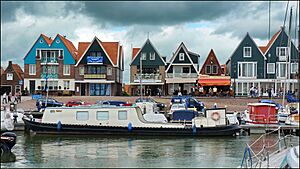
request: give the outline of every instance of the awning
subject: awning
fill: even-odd
[[[199,78],[198,83],[202,86],[230,86],[230,76],[199,76]]]

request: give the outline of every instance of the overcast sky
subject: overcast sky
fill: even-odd
[[[141,47],[146,40],[148,32],[150,39],[161,55],[166,56],[168,61],[181,42],[184,42],[188,49],[193,52],[200,54],[201,66],[211,49],[213,48],[221,64],[225,63],[247,32],[252,36],[258,45],[266,45],[268,38],[268,2],[224,2],[220,1],[216,2],[73,2],[69,1],[65,2],[1,2],[1,66],[7,67],[8,59],[24,67],[23,57],[41,33],[53,38],[58,33],[64,35],[78,47],[78,42],[83,41],[90,41],[96,36],[102,41],[120,41],[124,47],[125,59],[124,83],[129,81],[129,64],[131,57],[131,46],[136,47]],[[283,25],[287,2],[271,2],[271,37]],[[290,2],[289,7],[293,7],[292,37],[295,38],[295,19],[297,2]]]

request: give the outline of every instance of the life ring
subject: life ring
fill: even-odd
[[[220,114],[218,112],[214,112],[211,114],[211,118],[215,121],[218,121],[220,118]]]

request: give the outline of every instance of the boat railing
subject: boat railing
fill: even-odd
[[[296,137],[296,136],[289,134],[290,135],[280,136],[284,133],[282,132],[281,131],[281,127],[279,126],[278,128],[270,132],[266,133],[262,135],[254,141],[251,145],[247,144],[244,150],[244,155],[241,163],[240,168],[254,168],[258,167],[261,168],[262,163],[266,161],[268,168],[269,166],[269,156],[273,154],[279,152],[284,148],[288,148],[288,138]],[[267,140],[267,137],[276,132],[278,132],[278,139],[276,140],[272,139]],[[272,141],[276,141],[277,142],[270,143],[270,140]],[[262,140],[262,145],[261,143]],[[282,144],[283,141],[283,146]],[[261,145],[263,146],[258,146]]]

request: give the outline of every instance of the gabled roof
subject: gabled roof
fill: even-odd
[[[63,36],[62,36],[59,34],[56,35],[59,36],[61,40],[62,40],[66,47],[69,51],[70,53],[73,57],[76,62],[77,56],[77,50],[73,43],[67,39]]]
[[[134,58],[141,48],[132,48],[132,61]]]
[[[188,51],[188,50],[182,41],[181,43],[174,54],[173,55],[170,60],[170,64],[169,65],[165,71],[166,72],[168,71],[175,59],[178,54],[178,53],[182,47],[184,51],[188,57],[188,58],[196,71],[197,71],[198,74],[199,72],[195,66],[189,54],[193,54],[198,56],[199,58],[200,56],[201,55]]]
[[[19,78],[20,79],[22,79],[23,70],[21,68],[18,64],[12,64],[12,68],[15,72]]]
[[[132,59],[130,63],[130,66],[134,60],[141,51],[141,49],[145,46],[148,41],[150,44],[154,49],[156,53],[157,53],[164,64],[165,66],[166,64],[166,62],[165,61],[159,53],[152,43],[149,38],[148,38],[140,49],[139,51],[138,49],[138,51],[134,57],[132,57]]]
[[[77,49],[83,54],[80,54],[80,56],[78,51],[78,60],[76,64],[77,67],[79,63],[82,59],[85,54],[93,43],[94,41],[98,41],[97,42],[103,50],[108,57],[113,66],[118,66],[118,60],[122,51],[122,49],[118,42],[103,42],[101,41],[95,36],[91,43],[87,42],[79,42],[79,44],[78,48],[80,47],[82,49]]]
[[[204,60],[204,65],[203,63],[201,70],[200,71],[201,73],[204,68],[205,70],[206,63],[208,63],[210,59],[215,59],[216,63],[219,69],[220,67],[221,69],[221,65],[220,65],[218,60],[215,54],[213,49],[211,49],[210,52],[207,57],[205,61]],[[224,72],[221,72],[221,74],[224,73]],[[222,71],[222,69],[220,70]]]
[[[251,40],[255,45],[258,49],[266,61],[266,58],[264,54],[257,45],[253,39],[247,31],[247,34],[245,36],[240,42],[234,51],[229,58],[230,61],[231,59],[231,58],[236,51],[240,46],[242,42],[246,39],[246,38],[248,35]]]
[[[48,45],[51,45],[53,41],[51,38],[52,37],[47,37],[46,35],[42,34],[41,35],[44,39]]]
[[[262,53],[266,54],[267,52],[278,37],[280,34],[282,30],[281,28],[279,31],[274,34],[266,46],[260,46],[259,48],[262,52]]]

